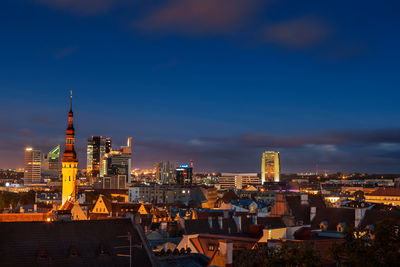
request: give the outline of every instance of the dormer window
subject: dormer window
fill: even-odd
[[[326,231],[328,226],[328,225],[327,221],[322,221],[319,226],[322,231]]]
[[[77,249],[78,248],[72,247],[71,248],[69,253],[69,257],[79,257],[79,253]]]
[[[209,243],[208,248],[209,251],[215,251],[217,246],[213,243]]]
[[[337,232],[343,232],[346,226],[346,223],[342,222],[338,224],[337,227]]]

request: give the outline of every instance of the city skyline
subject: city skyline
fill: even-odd
[[[0,20],[5,26],[0,31],[5,40],[0,45],[0,90],[3,102],[0,108],[0,168],[23,167],[24,148],[31,146],[44,152],[64,142],[66,99],[69,89],[74,90],[74,107],[78,132],[76,142],[80,168],[86,167],[86,140],[91,136],[111,136],[115,144],[123,145],[127,136],[133,136],[132,168],[153,168],[156,162],[167,161],[179,164],[193,158],[195,162],[195,171],[260,172],[260,160],[263,150],[280,151],[282,173],[314,171],[318,165],[319,170],[354,172],[400,173],[400,128],[397,123],[400,111],[396,101],[398,97],[399,37],[395,33],[400,25],[396,12],[400,6],[397,2],[374,3],[349,3],[346,9],[340,3],[320,4],[316,0],[306,3],[288,2],[263,4],[259,1],[235,1],[219,20],[211,20],[225,5],[227,0],[205,1],[183,1],[168,1],[158,4],[130,4],[105,0],[94,10],[90,0],[84,4],[77,1],[24,1],[24,6],[9,0],[1,4]],[[197,20],[192,20],[182,12],[191,6],[202,7]]]

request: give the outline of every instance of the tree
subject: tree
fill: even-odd
[[[31,190],[29,192],[13,193],[14,192],[1,191],[0,194],[0,209],[8,209],[10,206],[15,207],[19,204],[24,205],[31,205],[35,203],[35,191]]]
[[[333,256],[337,261],[340,266],[398,266],[400,261],[400,222],[392,219],[386,219],[376,224],[376,229],[367,229],[363,231],[355,230],[350,228],[346,230],[345,236],[345,240],[342,244],[333,246],[332,251]]]

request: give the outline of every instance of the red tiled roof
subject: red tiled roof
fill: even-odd
[[[369,194],[367,195],[372,196],[396,196],[400,197],[400,188],[380,188],[376,190]]]

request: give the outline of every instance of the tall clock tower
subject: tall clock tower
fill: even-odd
[[[75,131],[73,125],[72,97],[72,90],[71,92],[71,99],[70,110],[68,114],[68,126],[66,130],[66,139],[65,150],[63,154],[62,163],[62,180],[63,178],[62,187],[62,206],[67,200],[72,201],[76,201],[76,178],[78,161],[74,147],[75,137]]]

